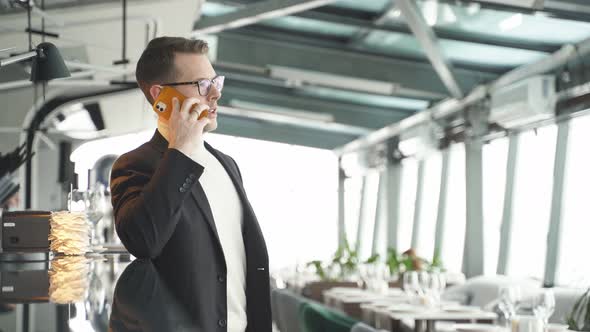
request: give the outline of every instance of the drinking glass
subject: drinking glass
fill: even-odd
[[[403,289],[406,294],[411,302],[412,302],[421,294],[421,290],[419,282],[418,272],[414,271],[406,271],[403,275],[403,282],[402,280]]]
[[[498,307],[503,314],[505,319],[506,324],[510,323],[511,319],[516,315],[516,309],[517,303],[520,299],[520,288],[517,286],[511,285],[500,287],[499,294],[499,298]]]
[[[552,290],[545,290],[537,295],[534,299],[533,307],[533,311],[536,317],[542,319],[544,325],[547,325],[549,319],[553,313],[555,309],[555,298],[554,294]]]

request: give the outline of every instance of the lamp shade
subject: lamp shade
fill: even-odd
[[[33,82],[41,82],[51,80],[57,78],[69,77],[70,73],[59,51],[55,45],[50,43],[40,43],[37,48],[38,55],[34,57],[30,80]]]

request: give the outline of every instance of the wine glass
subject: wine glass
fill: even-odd
[[[432,299],[433,299],[435,305],[440,304],[442,292],[446,289],[446,279],[443,273],[438,272],[434,272],[430,274],[429,288],[428,286],[429,291],[430,289]]]
[[[418,272],[414,271],[406,271],[403,275],[403,279],[402,283],[404,291],[408,297],[411,303],[416,297],[420,295],[421,292],[418,275]]]
[[[359,280],[358,278],[357,284],[359,288],[364,288],[368,289],[368,282],[369,278],[368,274],[369,264],[367,264],[363,263],[358,265],[358,274]]]
[[[88,201],[87,197],[87,193],[86,191],[75,189],[77,190],[71,190],[68,194],[67,202],[68,212],[85,212],[87,208]]]
[[[104,194],[104,186],[98,186],[85,190],[71,190],[68,194],[68,210],[71,212],[85,212],[86,217],[90,224],[90,231],[91,235],[90,242],[92,244],[97,244],[96,233],[96,228],[97,224],[102,218],[104,214],[105,195]]]
[[[544,325],[547,325],[549,319],[553,313],[555,309],[555,298],[554,294],[552,290],[546,290],[535,296],[533,304],[533,311],[536,317],[542,319]]]
[[[430,289],[430,282],[431,278],[430,274],[426,271],[420,271],[418,273],[419,287],[419,291],[420,295],[424,296],[429,294],[431,290]]]
[[[94,187],[88,190],[87,194],[87,198],[88,204],[86,208],[87,215],[90,222],[95,225],[101,220],[104,214],[104,203],[105,197],[104,192],[104,188],[101,184],[100,186]]]
[[[510,285],[501,287],[499,291],[499,296],[498,307],[503,314],[507,325],[511,320],[516,314],[516,309],[517,303],[520,299],[520,289],[518,286]]]
[[[374,287],[374,291],[379,294],[386,294],[389,288],[389,284],[388,283],[390,276],[389,270],[388,266],[382,263],[374,263],[375,274]]]
[[[104,187],[103,185],[99,185],[89,189],[87,193],[87,201],[86,212],[88,220],[90,221],[92,226],[91,231],[91,244],[95,245],[99,243],[96,235],[97,233],[97,227],[98,223],[104,215],[104,208],[105,202]]]

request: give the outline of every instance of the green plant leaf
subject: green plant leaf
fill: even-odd
[[[395,248],[388,248],[387,253],[386,263],[392,275],[396,273],[400,272],[400,263],[398,254]]]
[[[367,259],[364,263],[369,264],[373,264],[379,261],[380,255],[377,253],[375,253]]]
[[[307,266],[312,266],[314,267],[316,271],[316,276],[317,274],[319,278],[324,281],[328,279],[328,277],[326,274],[325,270],[322,265],[322,262],[318,260],[314,260],[314,261],[309,262],[308,261]]]
[[[570,329],[580,331],[590,331],[590,289],[588,289],[576,302],[573,307],[572,311],[567,319],[568,325]],[[577,323],[581,321],[581,326]]]

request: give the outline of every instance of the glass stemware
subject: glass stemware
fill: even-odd
[[[501,287],[499,291],[499,297],[498,306],[499,310],[503,313],[506,324],[510,324],[509,323],[513,317],[514,318],[516,314],[517,304],[520,299],[520,288],[517,286],[511,285]]]
[[[87,218],[91,225],[90,226],[91,236],[90,243],[94,245],[98,244],[98,240],[96,236],[96,231],[97,225],[104,215],[105,207],[105,196],[104,192],[105,190],[104,186],[100,185],[99,186],[93,187],[87,190],[71,190],[68,195],[67,203],[69,212],[85,212]]]
[[[404,292],[406,293],[410,302],[414,302],[415,299],[420,296],[422,292],[419,281],[418,272],[414,271],[406,271],[403,275],[403,279],[402,283]]]
[[[539,294],[534,298],[533,307],[533,311],[536,317],[542,319],[544,325],[547,325],[549,319],[553,313],[555,309],[555,298],[554,294],[552,290],[545,290]]]

